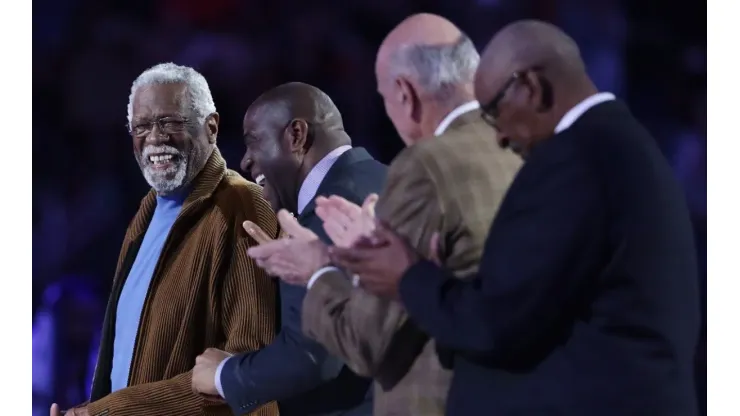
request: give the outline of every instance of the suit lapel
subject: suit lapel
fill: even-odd
[[[330,191],[332,184],[341,179],[345,171],[353,165],[362,162],[373,159],[366,149],[360,147],[356,147],[349,150],[342,154],[335,162],[325,176],[318,188],[316,196],[323,195]],[[298,217],[299,223],[314,212],[315,206],[314,197],[306,206]]]

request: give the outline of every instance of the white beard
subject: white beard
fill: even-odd
[[[172,146],[164,145],[156,146],[150,145],[145,147],[138,161],[144,177],[151,187],[159,194],[168,194],[182,187],[185,183],[189,159],[189,155]],[[173,158],[173,165],[165,170],[154,169],[149,157],[154,154],[161,154],[161,153],[177,155],[176,159]]]

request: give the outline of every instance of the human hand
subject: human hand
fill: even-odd
[[[330,257],[333,263],[347,270],[353,274],[359,276],[359,285],[365,290],[378,296],[389,298],[398,298],[398,286],[403,275],[409,267],[418,261],[419,257],[415,250],[408,245],[406,241],[384,225],[378,224],[373,236],[381,244],[358,244],[348,248],[330,247]]]
[[[277,216],[282,232],[286,233],[291,238],[307,241],[317,240],[318,236],[312,231],[306,227],[302,226],[295,217],[286,210],[283,209],[278,212]]]
[[[78,407],[70,409],[65,411],[61,411],[57,403],[53,403],[50,408],[50,416],[90,416],[86,406]]]
[[[442,263],[440,257],[440,248],[439,244],[440,234],[439,232],[434,232],[430,239],[429,250],[427,257],[427,261],[428,260],[441,267]]]
[[[193,391],[212,400],[220,400],[220,396],[215,383],[215,377],[218,366],[226,359],[233,355],[229,353],[215,348],[208,348],[203,353],[196,357],[196,362],[192,372],[191,386]]]
[[[329,264],[329,259],[326,245],[318,239],[309,240],[296,238],[285,238],[248,249],[248,255],[256,261],[257,265],[273,276],[278,277],[285,282],[293,285],[306,286],[308,281],[315,271]]]
[[[375,228],[375,206],[378,200],[378,194],[369,194],[361,207],[339,196],[321,197],[316,198],[316,214],[323,220],[323,228],[336,246],[344,248],[351,247],[363,238],[369,238]]]
[[[50,416],[62,416],[62,414],[58,404],[54,403],[53,403],[50,408]]]
[[[250,221],[244,221],[242,225],[245,230],[258,244],[263,244],[275,240],[262,230],[257,224]]]
[[[280,225],[281,229],[280,237],[283,238],[287,237],[307,240],[311,240],[319,238],[312,231],[307,228],[300,225],[295,217],[286,210],[282,209],[277,214],[278,221]],[[243,226],[246,232],[259,244],[264,244],[275,240],[262,230],[258,225],[251,221],[244,221]]]

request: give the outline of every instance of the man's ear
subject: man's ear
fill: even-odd
[[[396,94],[396,98],[399,104],[401,105],[406,116],[416,121],[419,121],[420,113],[420,98],[416,86],[409,80],[403,77],[400,77],[395,80]]]
[[[527,88],[526,104],[528,108],[536,108],[536,111],[542,113],[549,111],[553,105],[553,90],[549,80],[542,75],[534,71],[528,71],[522,79]]]
[[[215,112],[209,115],[206,121],[206,132],[208,139],[209,144],[214,144],[216,143],[219,126],[219,122],[220,118],[219,114]]]
[[[290,148],[292,152],[305,151],[311,146],[309,134],[309,125],[304,119],[292,119],[285,130],[286,141],[290,144]]]

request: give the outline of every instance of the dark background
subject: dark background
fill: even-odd
[[[248,105],[262,92],[285,81],[304,81],[320,87],[336,101],[355,145],[365,146],[378,158],[388,163],[403,145],[384,114],[381,100],[375,91],[374,62],[377,49],[384,36],[408,14],[425,11],[445,15],[464,30],[481,50],[495,31],[516,18],[538,18],[558,24],[577,40],[596,85],[623,98],[655,135],[683,185],[694,220],[701,263],[702,300],[706,302],[706,2],[693,1],[682,4],[660,0],[386,0],[34,0],[33,9],[33,206],[34,414],[45,414],[52,399],[65,406],[83,402],[89,382],[98,333],[123,234],[148,187],[132,157],[132,144],[124,126],[131,82],[145,69],[164,60],[192,66],[205,75],[222,119],[218,143],[230,167],[237,168],[244,150],[241,139],[241,119]],[[697,353],[699,388],[702,403],[705,396],[705,343]]]

